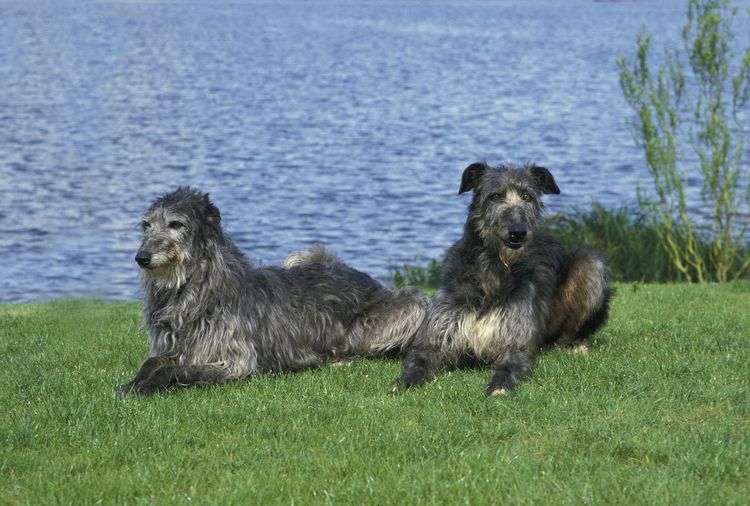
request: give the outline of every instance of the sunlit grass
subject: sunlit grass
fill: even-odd
[[[487,398],[482,394],[488,371],[466,370],[442,376],[418,390],[389,396],[386,385],[401,372],[398,361],[355,361],[350,367],[327,367],[292,375],[262,375],[246,381],[216,387],[173,390],[150,397],[114,398],[113,389],[130,378],[146,352],[145,336],[139,329],[139,305],[83,301],[0,307],[0,349],[4,366],[0,375],[0,504],[121,504],[144,503],[285,504],[330,503],[353,504],[655,504],[743,504],[750,493],[750,389],[747,371],[750,319],[750,282],[725,285],[619,285],[609,325],[597,336],[590,354],[581,357],[554,351],[541,356],[531,376],[511,396]]]

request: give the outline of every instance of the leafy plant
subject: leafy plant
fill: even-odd
[[[654,198],[639,191],[639,202],[657,226],[660,241],[683,278],[690,281],[725,281],[741,277],[750,268],[750,257],[745,246],[748,220],[745,204],[748,193],[741,190],[748,177],[746,146],[743,136],[747,134],[747,125],[741,125],[742,112],[750,99],[750,48],[746,49],[742,58],[738,58],[732,47],[734,40],[732,22],[739,12],[730,6],[730,0],[689,0],[686,22],[682,32],[683,49],[666,49],[663,65],[653,70],[650,61],[651,36],[643,31],[637,38],[637,54],[633,60],[619,59],[620,84],[627,102],[637,113],[633,126],[634,136],[644,150],[647,166],[655,187]],[[707,227],[699,226],[689,211],[685,188],[687,166],[697,164],[702,180],[701,201],[710,218]],[[708,249],[700,247],[703,242],[710,244]]]
[[[674,266],[668,254],[661,246],[658,230],[639,210],[628,207],[609,209],[595,203],[589,211],[576,210],[557,214],[547,220],[554,234],[566,246],[571,248],[579,246],[591,247],[603,254],[612,270],[612,278],[618,281],[666,282],[680,280],[680,274]],[[700,246],[705,248],[705,243]]]
[[[393,286],[396,288],[407,286],[417,286],[429,292],[436,290],[440,284],[440,263],[436,260],[432,258],[426,267],[405,265],[401,267],[397,267],[393,269]]]

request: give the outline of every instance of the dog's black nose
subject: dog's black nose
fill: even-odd
[[[146,251],[138,251],[135,257],[135,261],[137,262],[139,266],[144,267],[148,266],[150,264],[152,257],[151,253]]]
[[[522,242],[525,238],[527,234],[527,230],[525,226],[521,225],[514,225],[508,228],[509,236],[511,242]]]

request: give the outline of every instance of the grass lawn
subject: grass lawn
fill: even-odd
[[[174,390],[149,397],[114,398],[113,388],[130,379],[146,352],[146,337],[139,329],[139,304],[78,301],[31,305],[0,305],[0,504],[170,504],[428,504],[746,504],[750,495],[750,282],[721,285],[619,285],[609,324],[596,338],[592,351],[583,357],[555,351],[542,355],[530,377],[511,396],[486,398],[482,393],[489,371],[459,371],[439,378],[419,390],[389,396],[386,385],[401,372],[399,361],[357,361],[348,367],[328,367],[288,376],[261,375],[250,380],[212,388]]]

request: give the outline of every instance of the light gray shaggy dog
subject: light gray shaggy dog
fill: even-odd
[[[462,238],[447,251],[441,270],[442,285],[434,295],[423,322],[411,343],[402,374],[391,386],[392,391],[419,385],[440,371],[466,364],[491,364],[494,369],[486,390],[487,395],[502,394],[516,386],[530,371],[533,358],[540,348],[554,344],[584,350],[592,334],[606,322],[611,291],[609,287],[609,270],[602,258],[594,252],[582,249],[566,251],[558,240],[542,230],[542,194],[560,194],[559,189],[551,173],[545,168],[532,165],[520,168],[502,165],[494,169],[482,163],[474,163],[464,170],[459,193],[474,192]]]
[[[143,242],[135,258],[142,269],[143,309],[144,324],[149,331],[149,355],[132,381],[120,387],[119,392],[147,394],[166,387],[196,384],[214,384],[245,377],[256,371],[296,371],[316,366],[326,361],[338,361],[353,356],[370,356],[398,352],[419,326],[424,314],[426,299],[414,289],[390,291],[367,275],[345,265],[320,247],[290,255],[282,267],[254,267],[221,228],[219,211],[204,193],[181,187],[155,200],[142,220]]]

